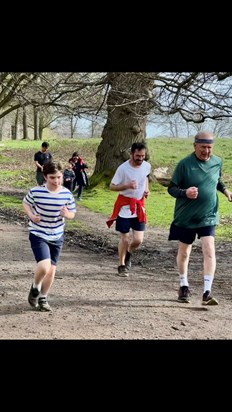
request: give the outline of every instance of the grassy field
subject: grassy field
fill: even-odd
[[[17,188],[28,189],[36,184],[35,177],[35,166],[33,161],[34,153],[41,148],[41,141],[21,141],[4,141],[0,142],[0,186],[6,186]],[[168,167],[168,174],[171,175],[176,165],[179,160],[193,151],[193,139],[175,139],[171,138],[159,139],[147,139],[150,158],[149,159],[153,169],[160,167]],[[150,185],[151,194],[146,204],[149,225],[159,228],[168,228],[172,220],[175,200],[167,192],[167,188],[155,182]],[[96,151],[101,139],[51,139],[47,138],[50,144],[50,150],[56,159],[65,162],[69,159],[74,151],[78,151],[87,163],[89,167],[88,172],[90,177],[94,169]],[[82,204],[92,210],[103,214],[110,217],[117,193],[110,191],[105,182],[101,182],[97,187],[91,188],[84,190]],[[214,148],[214,154],[222,157],[223,161],[223,179],[228,188],[232,190],[232,139],[222,139],[218,138]],[[232,241],[232,203],[228,202],[226,197],[219,193],[220,209],[221,222],[217,229],[217,237]],[[22,209],[21,202],[14,198],[0,195],[0,207],[9,207]]]

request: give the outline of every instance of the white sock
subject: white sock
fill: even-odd
[[[46,298],[47,300],[47,295],[43,294],[40,292],[39,297],[40,298]]]
[[[40,292],[41,287],[41,283],[37,284],[34,282],[33,283],[33,288],[35,288],[39,290]]]
[[[180,287],[185,286],[189,286],[187,276],[187,274],[179,274],[180,283]]]
[[[204,275],[204,294],[207,291],[211,291],[213,280],[214,277],[211,275]]]

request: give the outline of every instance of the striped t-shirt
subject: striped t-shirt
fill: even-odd
[[[48,241],[54,241],[59,239],[63,235],[64,231],[65,222],[65,218],[60,215],[61,208],[65,205],[70,212],[76,212],[76,207],[74,197],[72,193],[67,189],[62,186],[59,192],[53,192],[49,191],[46,184],[43,186],[37,186],[29,190],[22,201],[31,206],[34,213],[40,215],[41,219],[39,223],[35,223],[29,219],[29,224],[28,228],[31,233]]]

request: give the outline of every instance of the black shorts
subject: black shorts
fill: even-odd
[[[146,226],[144,222],[139,222],[138,217],[130,218],[123,218],[119,216],[118,216],[116,220],[116,231],[118,231],[122,233],[127,233],[131,230],[130,229],[138,231],[145,231],[145,228]]]
[[[182,227],[176,226],[176,225],[172,223],[170,227],[169,237],[168,240],[178,240],[186,244],[192,244],[196,238],[196,234],[199,240],[201,237],[210,236],[215,236],[215,226],[207,226],[198,228],[190,229]]]

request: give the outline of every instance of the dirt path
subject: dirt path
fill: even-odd
[[[213,291],[219,302],[219,306],[207,308],[201,305],[203,282],[201,272],[201,257],[200,242],[194,245],[190,266],[189,276],[192,299],[190,304],[179,304],[176,300],[179,284],[175,261],[177,243],[167,241],[167,231],[148,228],[142,248],[134,257],[131,273],[128,278],[117,277],[117,248],[118,236],[114,228],[108,229],[105,223],[105,217],[87,210],[79,204],[77,215],[77,219],[85,223],[84,233],[67,233],[61,260],[59,264],[55,281],[52,288],[49,301],[53,309],[53,313],[43,313],[31,310],[27,302],[28,291],[33,277],[35,264],[28,240],[28,233],[24,218],[0,211],[0,250],[1,254],[0,271],[0,307],[1,339],[101,339],[164,340],[205,339],[232,339],[232,307],[231,303],[232,291],[231,269],[232,243],[217,243],[217,271],[214,283]],[[16,223],[12,224],[12,218],[16,219]]]

